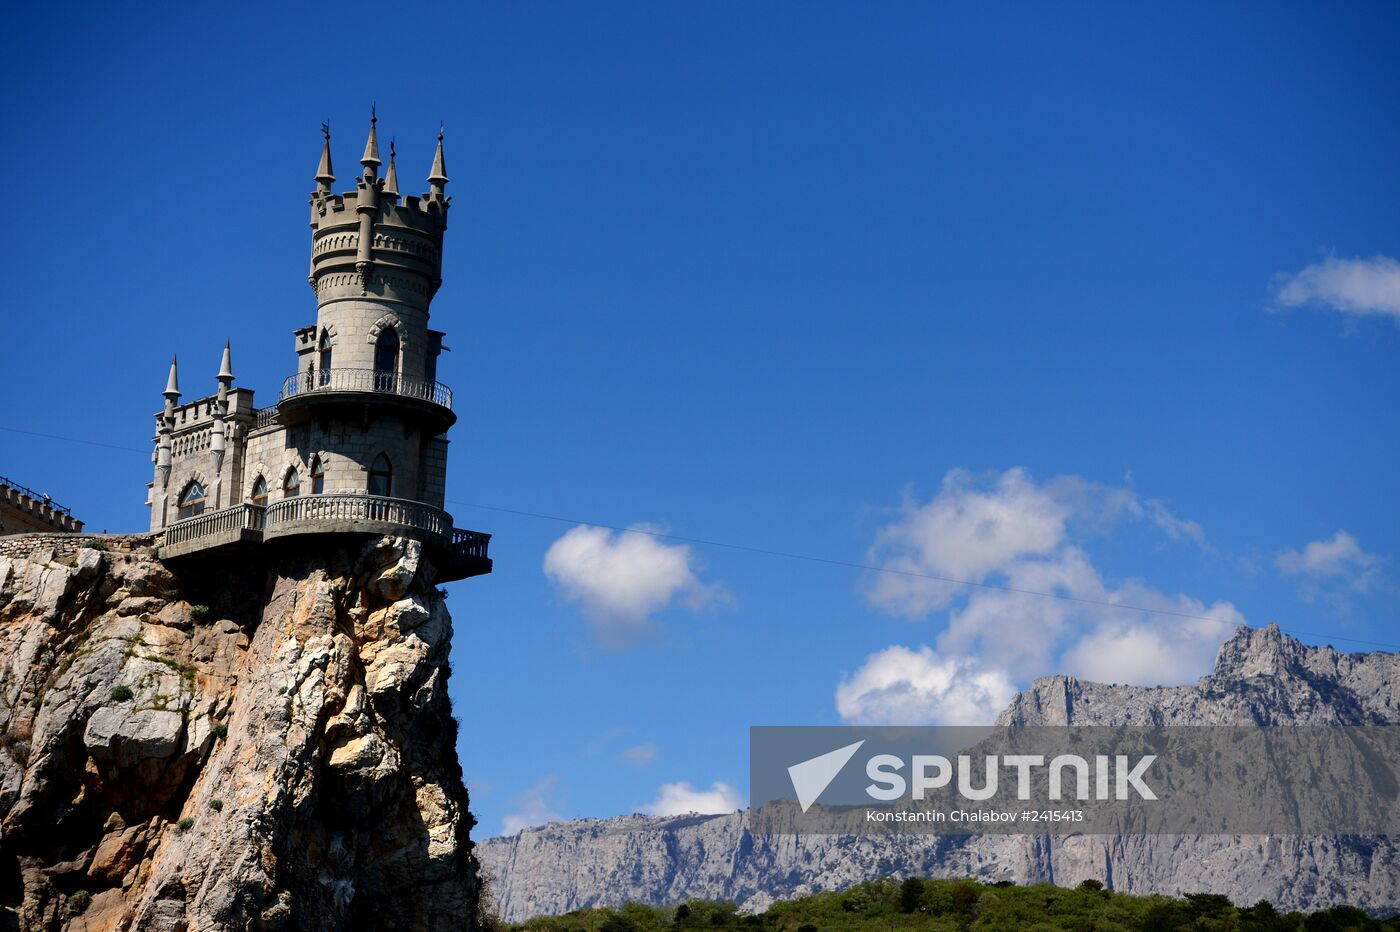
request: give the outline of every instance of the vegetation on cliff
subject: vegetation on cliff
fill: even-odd
[[[1006,882],[986,884],[970,880],[924,880],[913,877],[902,882],[889,879],[867,882],[841,892],[826,892],[775,904],[761,914],[742,915],[731,902],[694,901],[671,908],[630,904],[619,909],[586,909],[555,917],[539,917],[520,924],[501,926],[510,932],[652,932],[707,929],[766,930],[773,932],[862,932],[964,932],[968,930],[1035,930],[1039,932],[1172,932],[1372,932],[1376,930],[1400,930],[1400,917],[1378,921],[1355,907],[1339,906],[1313,913],[1280,913],[1266,901],[1240,907],[1218,894],[1189,894],[1183,897],[1136,896],[1108,891],[1096,881],[1087,881],[1074,890],[1043,883],[1019,888]]]

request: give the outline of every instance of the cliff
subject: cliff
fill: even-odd
[[[878,877],[959,877],[1075,885],[1089,877],[1128,893],[1216,892],[1244,904],[1266,899],[1285,909],[1315,909],[1346,902],[1384,915],[1400,907],[1400,851],[1387,837],[1219,836],[765,836],[750,833],[747,811],[723,815],[658,818],[642,816],[559,822],[482,842],[478,851],[497,908],[508,921],[595,905],[616,905],[631,900],[663,905],[695,898],[732,900],[759,911],[775,900],[844,887]],[[1304,645],[1273,627],[1239,630],[1221,647],[1214,671],[1194,685],[1166,688],[1105,685],[1058,675],[1037,680],[1003,711],[999,723],[1033,725],[1250,724],[1400,724],[1400,654],[1348,654]]]
[[[56,536],[0,540],[0,928],[114,930],[313,929],[473,929],[477,890],[468,801],[455,751],[456,727],[446,694],[451,620],[417,542],[389,538],[351,547],[329,546],[174,568],[156,560],[153,537],[120,537],[96,541]]]

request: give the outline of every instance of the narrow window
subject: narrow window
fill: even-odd
[[[324,492],[325,476],[324,466],[319,455],[313,458],[311,469],[312,493],[317,494]]]
[[[269,493],[267,481],[263,476],[259,475],[253,485],[251,497],[251,503],[258,506],[266,506],[269,498]]]
[[[188,484],[178,500],[178,518],[183,519],[193,517],[203,513],[205,509],[205,491],[202,485],[197,481],[193,481]]]
[[[374,363],[376,390],[383,391],[393,391],[395,378],[399,367],[400,340],[397,331],[392,327],[385,327],[377,338]]]
[[[292,498],[299,496],[300,486],[299,475],[296,469],[293,468],[288,470],[283,483],[283,492],[284,498]]]
[[[319,352],[320,378],[320,384],[324,386],[329,383],[332,364],[332,347],[328,334],[323,332],[320,339]]]
[[[374,459],[369,473],[368,490],[370,495],[390,496],[392,485],[392,468],[388,457],[382,453]]]

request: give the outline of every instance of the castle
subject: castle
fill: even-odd
[[[383,178],[374,114],[353,190],[334,195],[329,125],[323,127],[324,143],[310,200],[311,252],[309,282],[317,301],[316,323],[294,330],[297,370],[285,379],[275,405],[256,408],[253,390],[234,386],[230,346],[225,345],[215,394],[182,403],[176,361],[172,362],[156,427],[153,480],[147,485],[152,532],[163,532],[162,559],[177,560],[311,535],[338,534],[390,534],[422,540],[442,582],[490,572],[489,535],[455,529],[444,504],[449,429],[455,421],[452,391],[435,380],[444,333],[429,327],[429,305],[441,285],[442,251],[449,207],[441,130],[425,195],[400,195],[393,143]]]

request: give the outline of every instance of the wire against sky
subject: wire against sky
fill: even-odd
[[[868,564],[691,537],[632,527],[624,527],[573,518],[457,500],[447,500],[451,503],[491,511],[569,524],[599,527],[621,533],[634,533],[680,542],[853,569],[925,579],[950,584],[1045,598],[1100,607],[1193,620],[1200,620],[1228,626],[1234,626],[1234,621],[1209,616],[1163,609],[1157,609],[983,582],[959,579]],[[37,437],[144,454],[150,451],[130,447],[26,430],[0,425],[0,430]],[[1400,644],[1340,636],[1335,634],[1280,628],[1284,632],[1292,635],[1334,640],[1400,650]]]
[[[457,500],[447,500],[452,504],[556,522],[597,527],[621,533],[641,534],[661,539],[847,568],[930,580],[950,584],[1038,597],[1113,609],[1193,620],[1200,620],[1233,627],[1236,622],[1212,616],[1126,604],[984,582],[980,582],[868,564],[673,534],[636,527],[624,527],[560,516]],[[1284,633],[1396,649],[1400,649],[1400,644],[1339,636],[1334,634],[1281,628]]]

